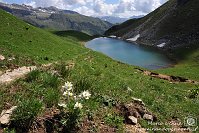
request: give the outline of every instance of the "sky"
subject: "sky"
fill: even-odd
[[[0,0],[1,2],[8,3],[26,4],[35,7],[45,7],[54,6],[58,8],[68,10],[72,10],[88,16],[112,16],[123,17],[127,18],[132,16],[145,15],[149,13],[157,8],[166,2],[168,0]]]

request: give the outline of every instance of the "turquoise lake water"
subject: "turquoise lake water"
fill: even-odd
[[[142,68],[152,69],[150,70],[168,67],[172,65],[173,64],[171,60],[160,51],[156,49],[157,50],[150,48],[146,47],[136,44],[129,43],[121,40],[119,40],[108,38],[104,38],[100,37],[102,38],[97,38],[87,42],[86,47],[92,49],[92,50],[100,52],[110,57],[115,60],[132,65],[137,66],[144,67]]]

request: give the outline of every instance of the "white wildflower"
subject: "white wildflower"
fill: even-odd
[[[77,102],[76,102],[74,106],[74,109],[78,109],[76,108],[82,109],[83,105],[81,103]]]
[[[74,94],[73,93],[69,91],[65,91],[63,94],[63,96],[68,96],[72,97]]]
[[[59,103],[58,106],[65,108],[67,107],[67,105],[63,103]]]
[[[68,96],[69,91],[65,91],[63,94],[63,96]]]
[[[73,93],[72,92],[68,92],[68,96],[72,97],[73,95]]]
[[[74,100],[76,101],[77,100],[77,96],[74,96]]]
[[[82,99],[80,98],[82,98],[82,94],[81,94],[77,96],[79,97],[78,98]]]
[[[83,91],[81,94],[82,97],[86,99],[89,99],[91,95],[89,91],[87,90],[88,91]]]
[[[71,91],[73,86],[73,84],[72,83],[67,81],[64,86],[61,87],[65,89],[67,89],[65,90]]]

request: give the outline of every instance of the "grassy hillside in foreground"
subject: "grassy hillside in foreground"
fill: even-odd
[[[16,63],[19,65],[23,65],[25,64],[30,66],[32,62],[27,60],[27,62],[25,57],[29,57],[35,62],[40,63],[46,63],[64,59],[70,59],[77,55],[82,53],[86,51],[85,49],[82,49],[80,45],[78,45],[77,41],[73,40],[69,38],[65,40],[64,40],[57,36],[45,31],[38,28],[36,28],[22,21],[21,21],[5,12],[1,10],[0,11],[0,18],[1,22],[0,27],[0,52],[5,55],[10,57],[14,56],[19,57],[24,59],[17,59]],[[17,63],[17,61],[19,62],[21,63]]]
[[[1,53],[7,57],[11,52],[11,56],[15,56],[17,62],[14,61],[9,63],[18,63],[20,66],[21,56],[23,61],[23,65],[29,65],[29,59],[37,64],[58,61],[58,64],[55,64],[49,68],[41,68],[29,74],[25,77],[16,81],[9,85],[0,85],[0,95],[1,99],[0,106],[0,111],[14,105],[19,106],[12,116],[12,125],[8,129],[14,128],[18,131],[22,129],[39,131],[45,128],[52,130],[61,130],[63,126],[66,131],[77,132],[87,132],[91,131],[96,132],[108,132],[107,128],[114,132],[123,132],[124,128],[123,120],[124,116],[117,112],[115,105],[131,102],[133,97],[142,99],[146,106],[153,114],[157,116],[158,122],[168,122],[178,118],[183,122],[185,117],[190,115],[199,119],[199,102],[198,91],[195,85],[183,83],[171,83],[167,81],[146,76],[134,69],[135,67],[117,62],[97,52],[94,52],[78,45],[78,41],[73,41],[61,38],[47,32],[31,26],[0,10],[0,18],[2,22],[0,24],[0,43]],[[90,99],[83,102],[83,109],[78,112],[78,115],[73,112],[66,113],[65,116],[59,117],[56,120],[57,123],[53,123],[54,113],[60,113],[56,110],[61,108],[58,105],[62,97],[61,87],[67,81],[74,83],[74,93],[78,93],[84,90],[89,90],[92,94]],[[139,123],[144,127],[154,127],[147,124],[147,120],[139,119]],[[76,124],[76,120],[80,121],[79,128],[72,128]],[[43,120],[44,125],[39,126],[40,122],[39,120]],[[74,103],[66,101],[69,105]]]

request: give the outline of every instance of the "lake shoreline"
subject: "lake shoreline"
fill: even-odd
[[[106,37],[101,36],[103,37],[96,38],[84,44],[84,46],[90,49],[101,53],[107,56],[108,56],[114,60],[122,62],[130,65],[137,66],[148,69],[153,70],[170,68],[175,66],[177,64],[173,60],[164,54],[159,49],[157,52],[157,49],[153,47],[149,47],[138,43],[133,43],[122,39]],[[118,40],[118,43],[117,41],[113,41],[112,43],[111,39],[116,40]],[[118,48],[119,50],[121,49],[120,53],[118,55]],[[96,39],[101,39],[97,41],[96,40]]]

